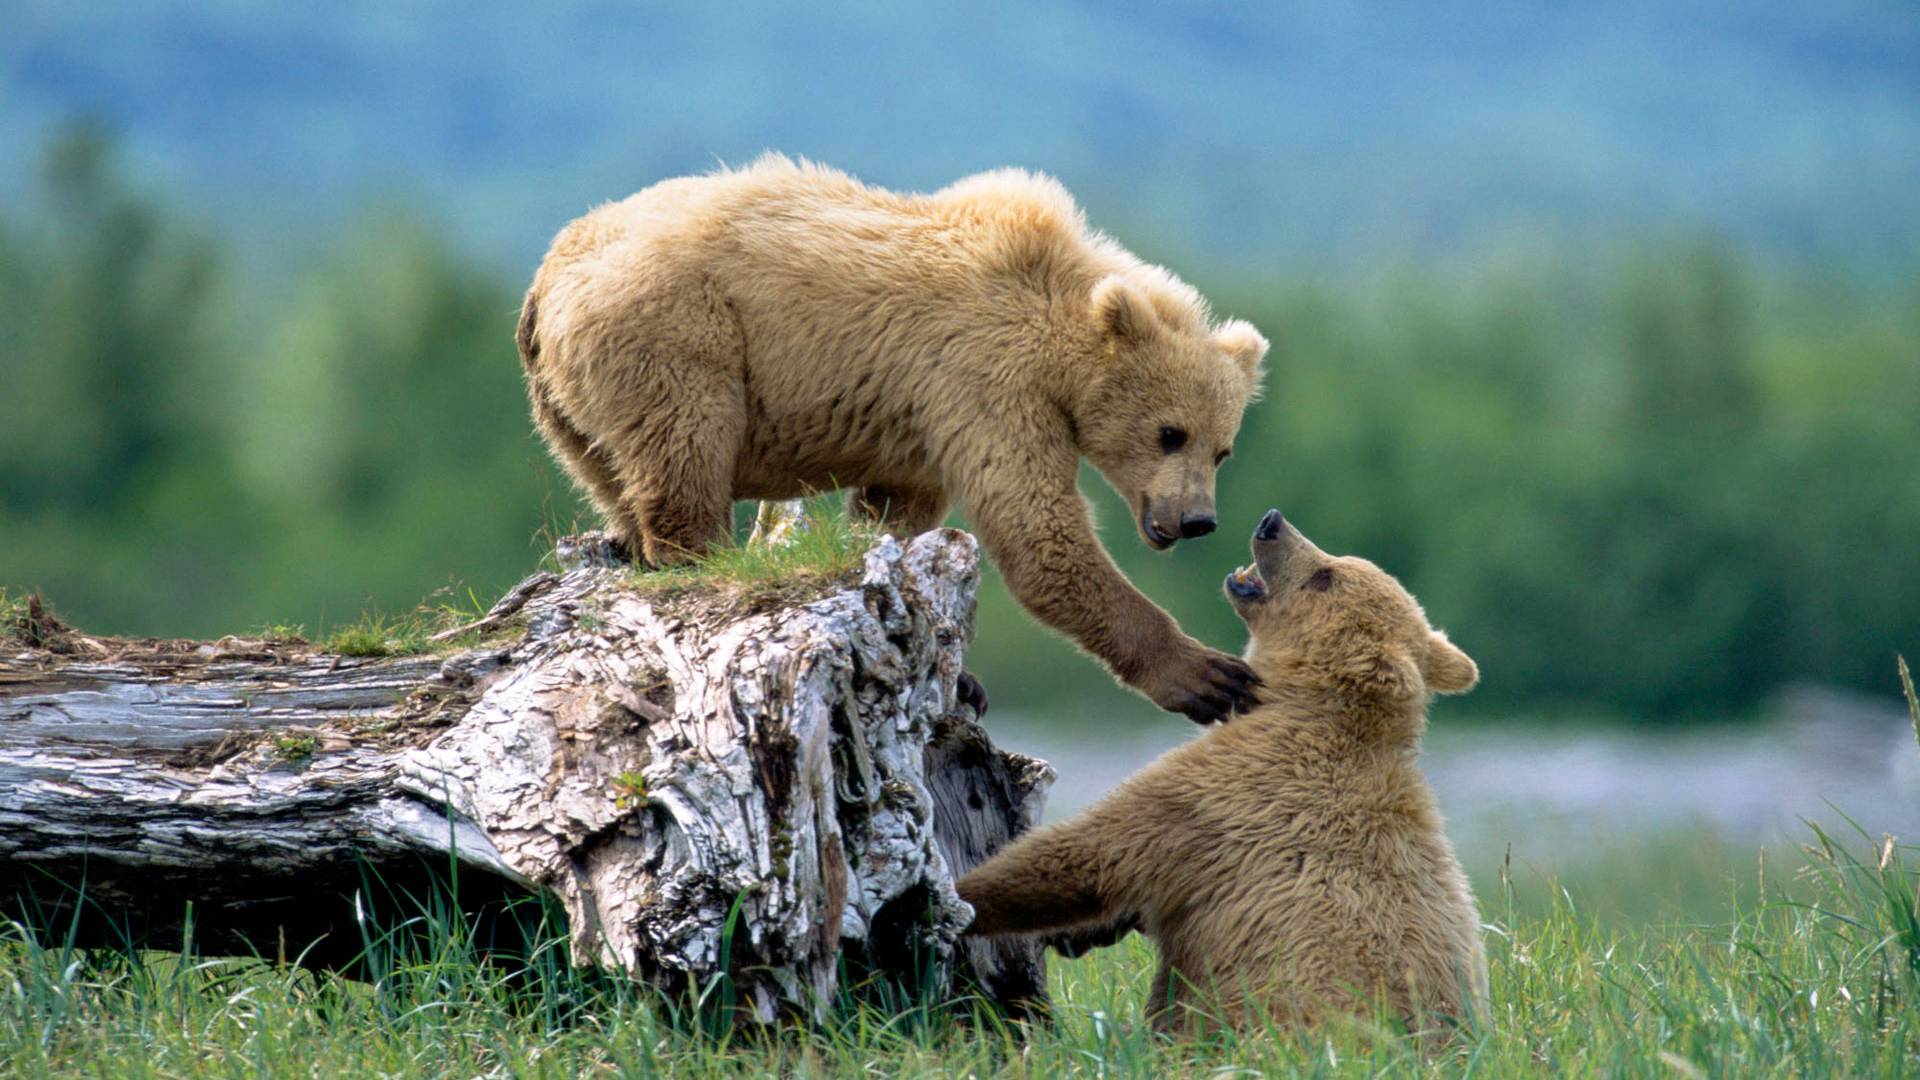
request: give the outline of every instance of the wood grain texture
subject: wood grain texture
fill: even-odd
[[[1045,1000],[1038,948],[1016,943],[955,946],[971,913],[953,891],[953,879],[1037,821],[1052,769],[994,748],[953,691],[971,629],[979,556],[971,536],[950,530],[876,543],[857,576],[801,600],[636,592],[599,538],[563,544],[564,574],[525,591],[511,636],[445,656],[351,659],[269,641],[121,642],[69,634],[52,644],[0,646],[0,893],[16,914],[77,931],[83,944],[177,946],[191,900],[196,947],[352,966],[367,908],[454,878],[470,914],[542,893],[564,906],[576,962],[609,964],[673,991],[699,990],[726,968],[749,1016],[819,1015],[835,995],[839,970],[947,985],[956,977],[1006,1003]]]

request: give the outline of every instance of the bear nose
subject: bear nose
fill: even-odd
[[[1210,513],[1183,515],[1180,524],[1180,534],[1182,538],[1194,538],[1204,536],[1214,531],[1217,525],[1216,517]]]
[[[1259,522],[1254,535],[1254,540],[1267,541],[1278,539],[1286,523],[1282,513],[1277,509],[1270,509]]]

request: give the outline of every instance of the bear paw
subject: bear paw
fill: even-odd
[[[963,670],[958,676],[956,682],[956,699],[959,704],[970,706],[974,709],[976,722],[987,714],[989,700],[988,695],[980,681],[971,673]]]
[[[1257,703],[1256,689],[1262,682],[1248,665],[1238,658],[1204,647],[1187,654],[1176,654],[1152,683],[1149,697],[1159,706],[1169,711],[1183,714],[1196,723],[1209,724],[1225,721],[1234,713],[1247,711]]]

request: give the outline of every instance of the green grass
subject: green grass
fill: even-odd
[[[823,497],[808,500],[802,526],[783,544],[751,543],[737,537],[712,549],[699,560],[664,569],[636,568],[628,577],[633,586],[647,592],[672,592],[697,588],[721,588],[748,594],[784,593],[816,588],[822,583],[850,575],[862,566],[864,555],[878,539],[878,533],[872,526],[847,518],[838,499]]]
[[[689,592],[718,592],[749,600],[802,597],[857,571],[879,536],[876,528],[848,518],[837,499],[826,496],[807,501],[802,524],[783,545],[752,544],[735,535],[700,559],[665,569],[633,568],[625,578],[633,589],[659,596]],[[468,590],[464,597],[449,587],[403,616],[366,610],[357,621],[333,628],[318,641],[320,649],[353,657],[387,657],[466,648],[477,641],[473,633],[434,643],[433,634],[480,619],[490,606]],[[262,632],[268,638],[301,638],[304,626],[267,626]],[[594,614],[587,610],[581,617],[590,624]]]
[[[0,641],[8,639],[34,647],[43,647],[46,643],[44,638],[49,632],[46,626],[35,620],[42,618],[52,619],[57,627],[58,621],[39,596],[33,592],[15,593],[0,586]],[[34,606],[37,602],[41,605],[39,615],[34,614]]]
[[[0,628],[9,627],[27,611],[27,597],[13,595],[5,587],[0,587]]]
[[[1917,694],[1909,666],[1904,656],[1898,656],[1897,667],[1904,694],[1909,707],[1913,732],[1915,737],[1916,745],[1920,747],[1920,694]]]
[[[664,569],[637,567],[626,574],[627,584],[642,592],[659,595],[703,591],[755,598],[802,596],[859,571],[866,553],[880,537],[875,527],[847,518],[838,498],[820,497],[808,501],[801,526],[782,544],[751,543],[735,535],[696,561]],[[406,656],[474,645],[475,635],[463,635],[438,644],[430,639],[435,633],[479,619],[490,607],[468,589],[463,597],[448,588],[407,614],[391,615],[369,609],[355,622],[335,627],[318,642],[322,650],[352,657]],[[262,631],[269,638],[300,638],[303,627],[273,626]],[[593,612],[582,612],[582,621],[592,622]]]
[[[282,734],[274,737],[272,744],[275,756],[283,761],[294,762],[303,761],[312,757],[319,745],[318,737],[310,734]]]
[[[272,623],[257,627],[253,635],[270,643],[281,644],[303,644],[308,643],[305,624],[287,623]]]
[[[426,635],[414,621],[389,617],[373,612],[367,612],[355,623],[335,628],[320,644],[325,651],[353,657],[377,657],[412,654],[426,651]]]
[[[451,586],[441,589],[411,611],[396,615],[367,610],[355,622],[334,627],[316,643],[322,651],[353,657],[376,657],[418,655],[438,651],[449,651],[473,645],[481,635],[463,634],[442,642],[431,641],[433,635],[478,620],[491,607],[469,588],[462,589]],[[274,626],[263,629],[263,635],[271,640],[304,641],[303,626]],[[510,619],[508,626],[519,625]]]
[[[1480,843],[1460,851],[1470,878],[1481,887],[1483,899],[1502,880],[1512,881],[1516,912],[1523,917],[1544,917],[1558,905],[1568,905],[1579,918],[1605,930],[1627,931],[1676,921],[1694,924],[1727,922],[1764,901],[1804,897],[1794,872],[1803,860],[1803,852],[1785,843],[1758,846],[1728,843],[1717,831],[1702,825],[1669,826],[1645,832],[1615,831],[1600,827],[1581,833],[1562,823],[1545,832],[1521,822],[1490,833],[1516,838],[1509,851],[1485,850]]]
[[[803,523],[784,544],[776,546],[733,538],[697,561],[662,570],[637,568],[626,575],[629,585],[644,592],[664,594],[698,590],[719,590],[752,597],[803,595],[856,572],[880,533],[870,525],[846,518],[839,499],[822,497],[807,501]],[[447,586],[410,611],[396,615],[368,608],[354,622],[337,625],[310,640],[320,651],[361,658],[409,656],[474,646],[483,634],[465,634],[437,643],[432,635],[478,620],[491,607],[469,588]],[[274,644],[309,644],[304,624],[275,623],[256,627],[253,634]],[[28,599],[0,589],[0,629],[10,630],[25,617]],[[495,635],[520,625],[511,619]]]
[[[1051,966],[1053,1024],[1014,1026],[963,1000],[892,1007],[842,1003],[822,1026],[723,1033],[629,982],[570,967],[559,928],[548,921],[532,954],[507,964],[482,962],[471,931],[431,894],[409,920],[385,933],[361,926],[369,983],[253,960],[201,959],[185,954],[74,951],[56,927],[0,924],[0,1075],[127,1077],[300,1076],[473,1077],[861,1075],[1170,1076],[1911,1076],[1920,1072],[1920,850],[1847,823],[1839,832],[1810,823],[1795,859],[1725,849],[1708,837],[1621,837],[1557,878],[1514,860],[1475,870],[1492,976],[1491,1015],[1438,1049],[1425,1049],[1381,1019],[1362,1019],[1303,1034],[1261,1030],[1176,1043],[1152,1034],[1141,1021],[1154,956],[1143,939]],[[1920,705],[1908,691],[1918,731]]]
[[[1141,938],[1075,961],[1052,962],[1056,1022],[1024,1029],[959,1002],[886,1011],[848,1003],[820,1028],[714,1035],[630,984],[570,969],[556,934],[517,970],[478,963],[462,927],[435,910],[422,913],[424,944],[368,936],[373,985],[251,961],[183,959],[171,954],[79,954],[15,926],[0,956],[0,1070],[23,1076],[581,1076],[927,1075],[1260,1075],[1371,1076],[1376,1074],[1719,1076],[1911,1075],[1920,1069],[1920,938],[1913,850],[1850,829],[1847,841],[1814,828],[1799,872],[1745,891],[1724,919],[1611,926],[1593,914],[1615,891],[1640,887],[1611,860],[1567,879],[1537,878],[1523,868],[1479,882],[1492,975],[1492,1016],[1429,1057],[1385,1022],[1362,1021],[1300,1036],[1265,1030],[1177,1044],[1153,1035],[1140,1021],[1153,955]]]

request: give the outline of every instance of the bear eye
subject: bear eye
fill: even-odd
[[[1215,456],[1214,462],[1216,469],[1227,459],[1231,456],[1232,452],[1230,448],[1220,450]]]
[[[1329,567],[1323,567],[1310,576],[1301,588],[1317,592],[1324,592],[1331,588],[1334,582],[1334,570]]]
[[[1188,440],[1188,435],[1186,431],[1180,428],[1171,426],[1163,426],[1159,431],[1159,437],[1160,445],[1164,453],[1175,453],[1185,446]]]

